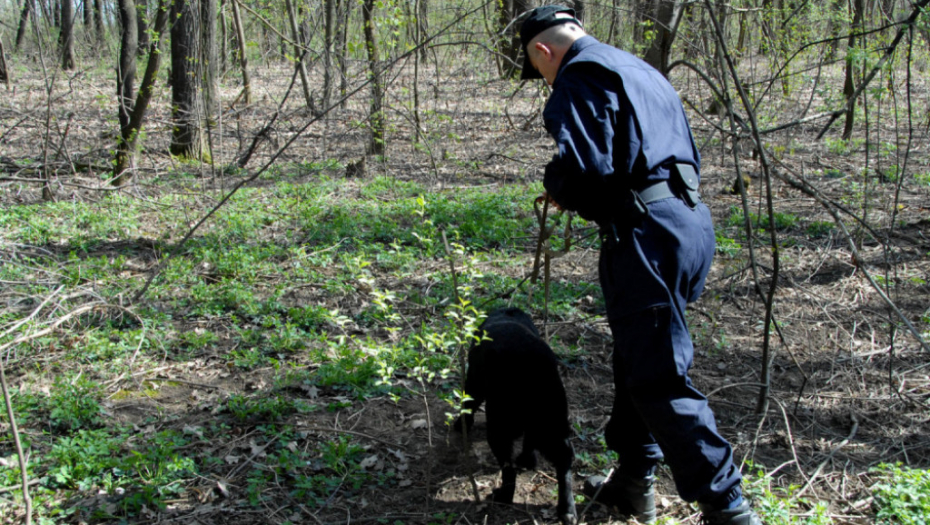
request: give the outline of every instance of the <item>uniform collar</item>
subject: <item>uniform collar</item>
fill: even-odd
[[[567,65],[573,59],[582,51],[587,48],[600,43],[594,36],[586,35],[576,40],[565,54],[561,62],[553,87],[555,86],[561,76],[562,72]]]

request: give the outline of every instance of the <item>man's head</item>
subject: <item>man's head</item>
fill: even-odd
[[[554,80],[563,56],[573,42],[585,34],[580,23],[575,17],[575,10],[561,5],[548,5],[533,9],[527,16],[521,26],[520,35],[524,58],[521,79],[545,78],[550,85]]]

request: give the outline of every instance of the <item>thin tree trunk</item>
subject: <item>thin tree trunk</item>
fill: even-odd
[[[619,0],[611,0],[610,15],[610,22],[606,42],[612,44],[616,44],[616,36],[618,32],[619,18]]]
[[[648,0],[632,0],[631,13],[631,18],[633,22],[633,43],[637,45],[642,45],[644,39],[643,30],[645,19],[645,10],[644,3]]]
[[[145,55],[150,45],[149,39],[148,26],[149,17],[147,0],[136,0],[136,7],[137,33],[138,39],[137,52],[140,57]]]
[[[217,29],[217,18],[218,4],[217,0],[200,0],[201,14],[201,65],[203,79],[204,118],[208,126],[214,122],[217,113],[218,101],[218,59],[216,33]]]
[[[59,35],[59,48],[61,55],[61,66],[63,70],[71,70],[75,68],[75,63],[73,49],[73,7],[72,0],[61,0],[60,4],[61,22],[61,31]]]
[[[428,33],[428,24],[429,0],[418,0],[419,5],[417,11],[418,11],[417,16],[418,37],[416,45],[420,45]],[[428,46],[423,46],[420,50],[420,57],[424,62],[428,57]]]
[[[857,38],[855,35],[859,30],[862,24],[864,7],[864,0],[853,0],[850,5],[850,9],[853,9],[853,20],[848,41],[848,46],[844,84],[844,94],[847,100],[847,108],[843,139],[848,140],[851,136],[853,130],[855,118],[856,101],[850,99],[855,96],[855,71],[858,65],[853,58]]]
[[[228,17],[225,10],[225,3],[224,1],[220,3],[220,9],[218,17],[220,28],[220,37],[221,47],[219,52],[220,56],[218,60],[219,74],[219,78],[224,78],[229,69],[228,65],[229,45],[230,36],[228,26]]]
[[[103,0],[93,0],[94,4],[94,16],[96,33],[98,42],[103,43],[105,40],[105,31],[103,13]],[[84,0],[89,2],[90,0]]]
[[[303,45],[300,33],[299,25],[292,0],[285,0],[288,17],[290,22],[292,37],[294,44],[294,51],[297,62],[296,66],[300,76],[306,104],[309,109],[313,110],[313,104],[309,81],[304,61],[303,59],[304,55]]]
[[[33,4],[35,0],[24,0],[23,8],[21,12],[20,21],[17,31],[16,38],[14,45],[14,49],[18,51],[21,47],[25,34],[29,16],[34,7]]]
[[[174,123],[172,138],[169,150],[172,154],[183,158],[198,159],[202,157],[203,148],[198,107],[198,87],[200,83],[200,76],[197,70],[197,59],[200,55],[197,47],[200,40],[198,32],[199,28],[195,18],[196,5],[191,4],[196,0],[175,0],[172,5],[171,52],[172,118]]]
[[[160,64],[161,54],[158,49],[163,34],[167,25],[168,11],[164,0],[160,0],[153,29],[156,38],[150,41],[149,58],[131,115],[128,125],[121,129],[121,139],[117,146],[117,152],[114,164],[114,172],[113,185],[121,186],[127,183],[131,178],[130,168],[147,107],[152,97],[154,84]]]
[[[342,100],[342,107],[345,108],[345,96],[348,90],[347,61],[347,30],[349,22],[350,6],[347,0],[336,0],[337,4],[337,19],[339,20],[336,31],[336,60],[340,77],[340,100]]]
[[[373,22],[374,18],[375,0],[364,0],[362,7],[365,41],[368,56],[369,74],[371,78],[371,99],[369,121],[371,134],[368,148],[368,152],[374,155],[383,155],[385,151],[385,137],[383,103],[383,88],[381,75],[379,67],[379,59],[377,43]]]
[[[415,128],[413,138],[414,143],[420,143],[421,126],[420,113],[419,90],[418,91],[420,61],[426,59],[423,49],[427,46],[423,46],[420,53],[414,53],[414,74],[412,87],[413,93],[413,108],[414,124]],[[414,0],[416,17],[414,36],[414,46],[421,46],[424,33],[420,31],[423,27],[420,20],[422,13],[422,4],[426,3],[426,0]]]
[[[83,22],[85,29],[85,33],[89,34],[92,27],[93,21],[93,12],[90,0],[81,0],[83,17]]]
[[[239,8],[238,0],[231,0],[231,4],[234,22],[236,28],[238,45],[239,62],[242,74],[243,84],[243,97],[245,104],[251,104],[251,89],[250,78],[248,70],[247,51],[243,25]]]
[[[136,7],[134,0],[119,0],[118,4],[120,23],[120,50],[117,75],[118,116],[121,132],[129,125],[130,116],[132,112],[132,104],[134,96],[134,86],[136,70],[136,57],[138,53],[138,31]]]
[[[324,67],[324,79],[322,105],[323,110],[327,109],[330,104],[332,93],[334,75],[333,66],[333,53],[336,10],[336,0],[323,0],[324,12],[324,47],[323,51]]]
[[[9,85],[11,79],[10,78],[8,69],[6,64],[5,53],[2,38],[0,38],[0,82]]]

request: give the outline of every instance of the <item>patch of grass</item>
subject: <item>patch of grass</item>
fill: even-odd
[[[372,354],[348,342],[331,345],[328,351],[334,354],[330,357],[323,357],[324,361],[313,376],[314,384],[323,387],[338,387],[363,396],[373,391],[377,387],[380,377],[377,359]]]
[[[800,217],[792,213],[774,212],[773,216],[774,224],[774,230],[779,231],[786,230],[795,226],[800,222]],[[733,227],[740,227],[744,225],[745,221],[742,208],[733,205],[730,209],[730,215],[726,222],[726,226]],[[767,213],[760,216],[750,211],[750,223],[753,228],[761,228],[767,230],[771,229],[771,221]]]
[[[125,497],[119,501],[119,507],[123,514],[131,516],[139,513],[144,507],[164,509],[165,500],[179,495],[183,490],[185,480],[198,474],[199,470],[195,461],[191,458],[180,454],[179,450],[189,443],[187,437],[176,431],[170,430],[156,433],[144,440],[141,447],[129,449],[130,455],[125,457],[117,474],[128,475],[129,479],[123,481],[119,484],[127,488]]]
[[[313,409],[312,405],[300,400],[293,400],[287,399],[276,393],[266,395],[254,395],[232,394],[227,401],[227,410],[240,422],[252,421],[273,422],[279,421],[295,413],[307,413]]]
[[[817,238],[826,236],[833,232],[836,228],[835,222],[815,221],[810,223],[809,223],[805,230],[806,234],[810,237]]]

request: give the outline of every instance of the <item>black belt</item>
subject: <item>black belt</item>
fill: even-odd
[[[649,204],[661,200],[678,196],[672,189],[668,181],[660,181],[637,192],[640,198],[644,204]]]
[[[652,184],[638,191],[627,190],[628,196],[621,206],[620,214],[607,224],[601,226],[602,241],[614,240],[618,245],[620,241],[616,224],[637,224],[649,215],[648,204],[661,200],[671,198],[681,198],[689,207],[694,208],[701,200],[698,191],[699,178],[694,167],[689,164],[675,164],[670,169],[670,179]]]
[[[636,192],[644,205],[671,197],[680,197],[692,208],[702,201],[698,192],[698,179],[696,171],[692,165],[683,163],[675,164],[670,171],[671,180],[665,181],[660,181]]]

